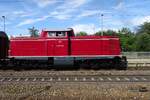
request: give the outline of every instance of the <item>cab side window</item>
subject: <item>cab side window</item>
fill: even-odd
[[[48,37],[65,37],[66,36],[65,32],[48,32]]]
[[[48,37],[56,37],[56,32],[48,32]]]
[[[65,36],[65,32],[56,32],[56,36],[58,36],[62,37],[63,36],[64,37]]]

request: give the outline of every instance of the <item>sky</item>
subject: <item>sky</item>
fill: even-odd
[[[6,25],[6,32],[9,36],[24,35],[28,35],[28,28],[34,27],[40,31],[45,28],[52,29],[60,29],[73,28],[76,33],[80,31],[84,31],[88,33],[88,34],[92,34],[102,29],[105,30],[110,29],[114,30],[118,30],[124,27],[130,28],[132,31],[136,31],[139,25],[140,25],[146,21],[150,22],[150,0],[0,0],[0,26],[0,30],[4,31],[4,20],[1,16],[5,16],[7,18],[5,19]],[[103,13],[103,17],[101,16]]]

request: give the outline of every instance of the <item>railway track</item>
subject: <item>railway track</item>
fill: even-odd
[[[115,75],[107,76],[109,75],[104,76],[92,75],[88,76],[84,75],[78,76],[80,75],[68,75],[64,76],[60,75],[62,76],[51,76],[45,77],[47,76],[43,77],[16,77],[12,76],[11,78],[11,76],[7,77],[9,76],[5,77],[0,77],[0,83],[13,82],[13,83],[16,82],[36,82],[34,83],[39,82],[150,82],[150,75],[131,75],[133,76],[129,75]]]

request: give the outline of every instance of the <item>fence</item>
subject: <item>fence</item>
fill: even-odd
[[[122,52],[122,56],[123,55],[130,59],[130,58],[133,59],[150,59],[150,52]]]

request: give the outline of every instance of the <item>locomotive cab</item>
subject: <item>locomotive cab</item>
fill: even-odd
[[[57,28],[57,30],[53,29],[55,30],[49,29],[42,30],[40,37],[42,38],[46,38],[53,37],[51,38],[58,37],[74,37],[75,35],[72,28],[67,28],[69,29],[61,30],[63,29],[58,30]]]
[[[9,42],[9,41],[8,37],[6,33],[2,31],[0,31],[0,59],[3,59],[7,58],[8,54]]]

